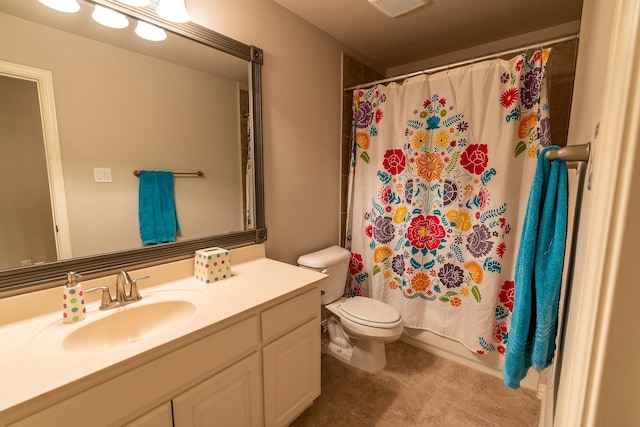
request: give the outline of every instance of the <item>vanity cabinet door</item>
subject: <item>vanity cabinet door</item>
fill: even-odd
[[[173,427],[173,423],[171,403],[167,401],[166,403],[148,412],[142,416],[125,425],[125,427]]]
[[[173,415],[175,427],[221,426],[229,427],[237,427],[262,426],[262,404],[260,360],[258,354],[254,353],[173,399]]]
[[[308,322],[264,347],[263,352],[265,423],[266,427],[277,426],[286,426],[308,407],[320,393],[320,326],[318,318]]]

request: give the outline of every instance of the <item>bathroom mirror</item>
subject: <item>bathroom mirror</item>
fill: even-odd
[[[0,60],[50,72],[53,88],[61,164],[71,246],[71,258],[57,256],[58,260],[25,266],[0,269],[0,297],[43,287],[45,283],[58,284],[70,269],[91,277],[139,265],[146,265],[192,256],[196,249],[214,246],[233,247],[265,240],[262,152],[261,81],[262,51],[193,23],[177,24],[158,17],[155,11],[156,0],[142,9],[111,0],[79,0],[81,11],[75,15],[50,10],[35,0],[1,0],[0,5],[0,31],[11,31],[0,37]],[[204,176],[175,176],[176,204],[182,231],[175,242],[142,248],[138,231],[137,200],[138,179],[132,172],[143,169],[182,172],[204,171]],[[128,28],[118,30],[102,26],[89,17],[95,5],[105,6],[124,14],[129,22]],[[133,32],[139,20],[166,30],[167,39],[158,43],[141,39]],[[223,99],[232,99],[231,113],[213,105]],[[35,161],[17,167],[26,174],[35,167]],[[116,243],[109,240],[120,232],[128,237]],[[40,245],[43,239],[36,236],[28,240]],[[165,92],[171,96],[163,101],[156,97]],[[97,182],[104,177],[105,169],[111,182]],[[64,42],[62,47],[53,44],[58,38]],[[231,174],[224,172],[228,165],[233,165]],[[66,231],[54,220],[59,233]],[[252,152],[247,168],[247,148]],[[48,168],[55,159],[47,157]],[[14,174],[11,179],[15,182],[21,178]],[[206,103],[198,97],[206,93]],[[252,213],[247,224],[247,209]],[[40,32],[49,36],[38,39]],[[169,79],[176,87],[168,88]],[[11,200],[11,196],[2,195],[4,200]]]

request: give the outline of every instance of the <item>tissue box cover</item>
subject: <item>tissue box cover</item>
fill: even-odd
[[[206,283],[209,283],[221,280],[231,276],[231,268],[229,256],[229,251],[222,248],[215,247],[196,251],[194,263],[194,276],[199,280]]]

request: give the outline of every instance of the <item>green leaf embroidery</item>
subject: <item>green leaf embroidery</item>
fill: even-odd
[[[521,154],[526,150],[526,142],[520,140],[516,146],[514,153],[514,157],[518,157]]]
[[[498,217],[502,215],[506,212],[507,208],[507,204],[505,202],[503,205],[495,209],[493,209],[489,210],[482,214],[480,219],[482,223],[486,222],[487,219]]]
[[[367,152],[363,152],[360,154],[360,158],[364,161],[369,164],[370,162],[370,158]]]
[[[478,286],[473,286],[471,290],[472,293],[477,302],[480,303],[481,301],[481,294],[479,289]]]
[[[373,269],[373,275],[377,275],[381,270],[379,266],[377,265],[375,265]]]
[[[453,171],[453,170],[456,166],[459,158],[460,156],[460,152],[456,152],[452,154],[451,159],[449,163],[445,169],[449,173]]]

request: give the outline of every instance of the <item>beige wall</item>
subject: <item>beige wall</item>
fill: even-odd
[[[264,49],[263,83],[266,219],[269,234],[266,246],[268,257],[292,263],[302,254],[338,243],[339,229],[339,214],[341,87],[340,69],[342,46],[335,40],[270,0],[189,0],[188,5],[193,21],[244,42]]]
[[[240,158],[240,117],[238,83],[60,31],[0,14],[0,48],[3,60],[50,70],[53,79],[73,257],[141,246],[138,216],[138,179],[131,173],[135,170],[203,171],[207,178],[175,178],[176,207],[183,239],[243,229],[242,186],[242,162]],[[111,168],[113,183],[94,183],[93,172],[94,167]],[[14,37],[18,32],[23,33],[27,25],[29,37]]]

